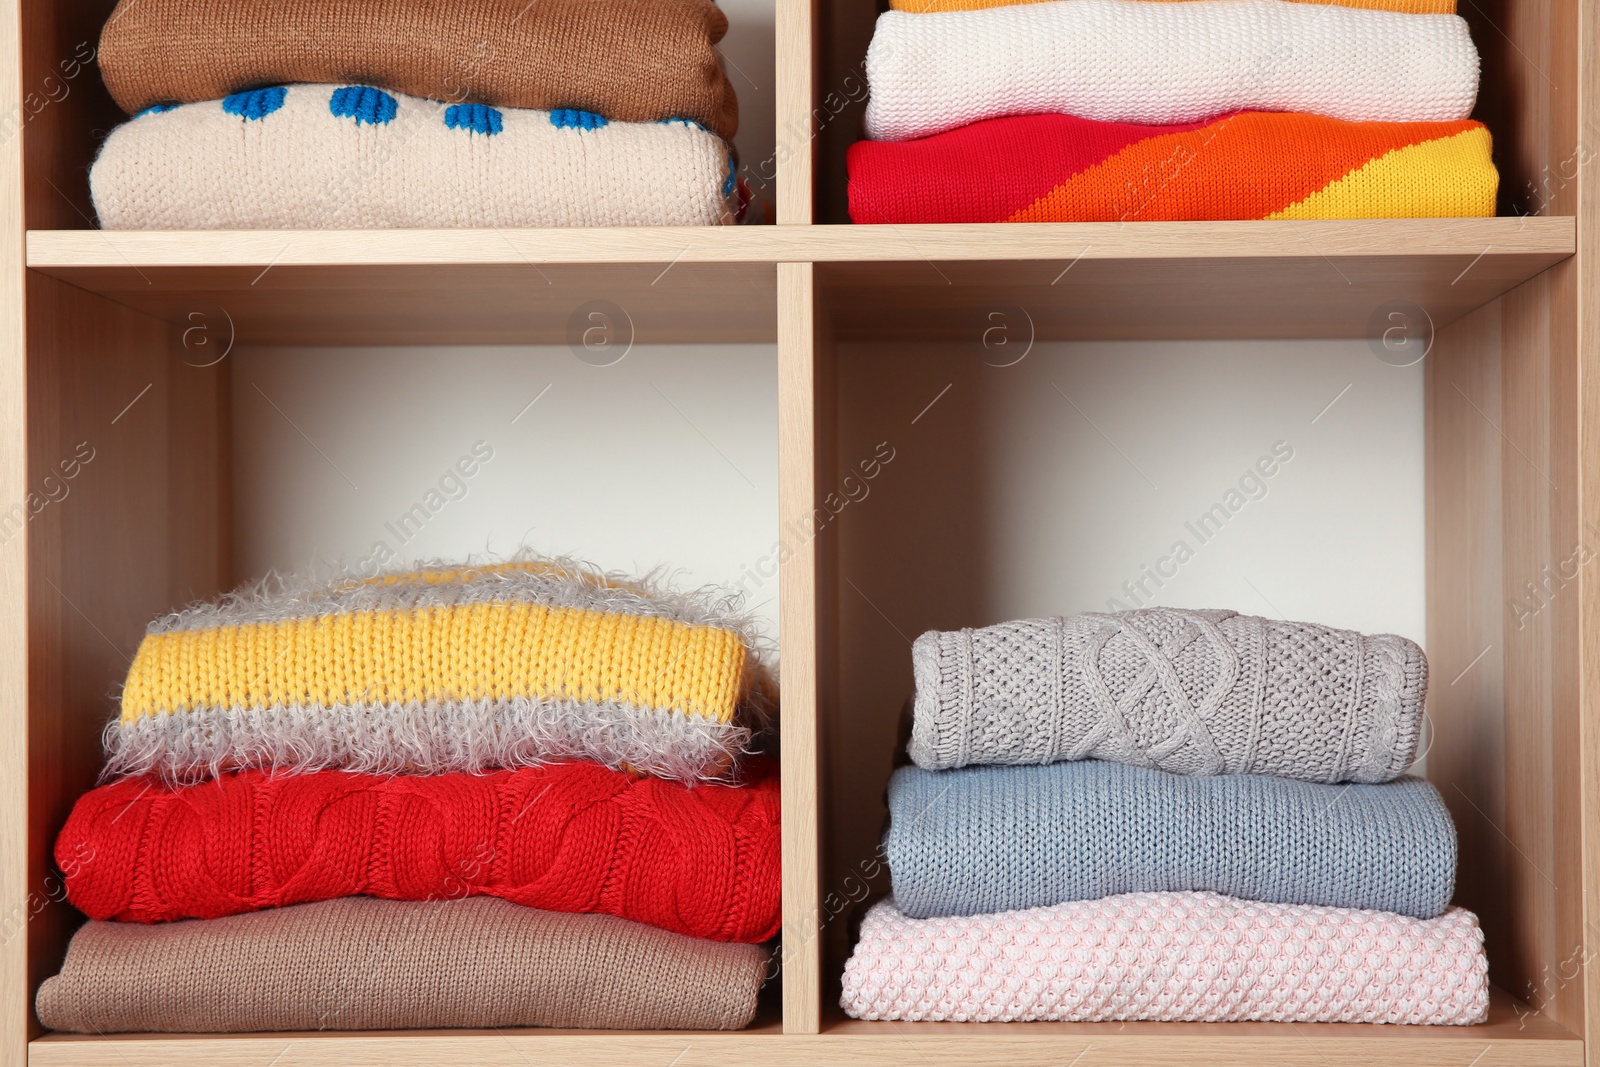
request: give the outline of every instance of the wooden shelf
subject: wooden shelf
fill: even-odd
[[[500,1031],[87,1036],[50,1034],[29,1044],[30,1067],[141,1067],[172,1064],[275,1064],[279,1067],[357,1067],[406,1064],[481,1064],[487,1067],[526,1067],[531,1063],[592,1064],[673,1064],[677,1067],[741,1067],[755,1061],[771,1067],[821,1067],[871,1064],[875,1067],[1062,1067],[1080,1061],[1091,1067],[1148,1067],[1159,1064],[1230,1067],[1246,1064],[1316,1067],[1351,1064],[1403,1067],[1579,1067],[1583,1061],[1582,1041],[1496,991],[1489,1022],[1477,1027],[1429,1027],[1328,1024],[1031,1023],[1025,1024],[876,1023],[834,1019],[817,1035],[782,1035],[775,1024],[741,1032]]]
[[[776,340],[775,263],[815,262],[841,338],[980,338],[996,309],[1021,308],[1036,338],[1361,336],[1378,308],[1397,302],[1424,308],[1436,328],[1446,325],[1574,253],[1574,218],[1507,219],[885,227],[787,226],[641,230],[152,232],[36,231],[28,233],[28,267],[179,325],[221,309],[241,341],[257,343],[557,343],[568,339],[574,310],[598,299],[624,309],[636,341],[709,343]]]
[[[1484,255],[1499,262],[1532,256],[1547,265],[1576,251],[1576,222],[1571,216],[1513,218],[1054,224],[869,226],[772,226],[518,230],[174,231],[34,230],[27,233],[27,266],[49,272],[92,267],[322,265],[835,262],[915,262],[965,260],[1401,258]]]

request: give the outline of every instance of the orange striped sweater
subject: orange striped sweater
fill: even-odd
[[[1033,222],[1461,217],[1494,215],[1497,184],[1488,129],[1474,121],[1427,123],[1351,123],[1315,115],[1245,112],[1202,123],[1173,126],[1144,126],[1099,122],[1063,115],[1010,117],[981,122],[927,138],[902,142],[858,142],[848,154],[850,213],[856,223]]]

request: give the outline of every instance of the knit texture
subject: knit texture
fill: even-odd
[[[404,901],[489,896],[551,911],[611,914],[694,937],[759,943],[776,934],[779,923],[779,780],[775,764],[756,759],[745,786],[683,784],[628,775],[583,762],[474,775],[376,777],[335,771],[275,777],[249,770],[185,788],[133,777],[92,790],[78,800],[57,840],[56,855],[65,871],[68,900],[92,919],[144,922],[219,916],[357,894]]]
[[[912,646],[916,689],[910,756],[920,766],[936,770],[974,764],[1034,764],[1097,758],[1185,775],[1262,774],[1320,782],[1385,782],[1402,775],[1417,751],[1427,684],[1426,658],[1416,643],[1394,635],[1369,636],[1328,627],[1213,611],[1149,608],[1132,611],[1010,622],[975,630],[924,633]]]
[[[1247,112],[1204,123],[1168,127],[1105,123],[1058,114],[996,118],[910,142],[856,142],[848,151],[850,212],[856,223],[1040,222],[1461,217],[1493,216],[1498,182],[1488,130],[1478,123],[1351,123],[1313,115]]]
[[[139,647],[122,694],[120,719],[106,728],[107,775],[157,773],[179,781],[242,766],[299,771],[336,767],[375,773],[473,771],[580,758],[668,777],[699,779],[726,775],[770,716],[775,688],[756,652],[753,630],[732,601],[710,592],[674,594],[650,582],[600,575],[566,561],[528,561],[391,574],[371,581],[287,579],[156,620]]]
[[[432,100],[525,109],[580,109],[628,123],[690,118],[731,139],[737,128],[737,100],[714,47],[727,31],[727,19],[711,0],[390,0],[380,4],[350,0],[120,0],[102,32],[97,57],[106,86],[117,103],[130,115],[156,104],[206,101],[268,84],[356,82]]]
[[[1161,124],[1196,122],[1243,110],[1306,112],[1352,121],[1457,121],[1471,114],[1478,84],[1478,58],[1465,21],[1454,15],[1415,15],[1268,0],[1198,0],[1186,3],[1133,3],[1126,0],[1055,0],[982,10],[930,14],[890,11],[880,16],[865,60],[871,95],[866,110],[866,133],[870,139],[896,141],[926,136],[985,119],[1011,115],[1063,113],[1106,122]]]
[[[1452,897],[1457,855],[1454,827],[1437,791],[1422,779],[1405,778],[1381,785],[1322,785],[1266,776],[1242,775],[1193,778],[1114,763],[1085,760],[1037,767],[974,767],[937,772],[906,765],[894,773],[887,792],[891,820],[884,844],[898,906],[911,917],[971,915],[1093,899],[1120,893],[1205,890],[1258,901],[1380,910],[1429,919],[1442,913]]]
[[[212,920],[150,925],[90,921],[72,937],[61,973],[44,981],[35,1000],[40,1021],[50,1029],[83,1032],[233,1032],[537,1026],[620,1029],[738,1029],[752,1021],[767,964],[762,947],[695,939],[609,916],[560,914],[484,898],[418,903],[345,898]]]
[[[222,99],[146,112],[110,132],[90,172],[91,193],[100,224],[105,229],[401,228],[464,228],[709,225],[732,222],[738,210],[734,158],[723,140],[691,120],[640,123],[613,121],[591,112],[514,110],[397,96],[367,86],[291,85],[249,91]]]
[[[1242,1021],[1473,1024],[1486,1021],[1489,995],[1482,934],[1473,913],[1453,907],[1436,919],[1420,920],[1374,911],[1262,903],[1198,893],[1143,893],[963,919],[909,919],[887,900],[869,910],[843,978],[842,1007],[854,1018],[918,1021]]]
[[[1297,2],[1316,4],[1335,4],[1346,7],[1401,12],[1413,14],[1456,14],[1456,0],[1297,0]],[[987,9],[1021,3],[1040,2],[1040,0],[890,0],[889,9],[917,13],[930,13]]]

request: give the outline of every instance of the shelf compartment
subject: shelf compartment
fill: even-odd
[[[48,1035],[29,1044],[29,1067],[142,1067],[160,1065],[274,1062],[282,1067],[362,1067],[366,1065],[472,1063],[493,1067],[525,1067],[529,1063],[673,1063],[680,1067],[742,1067],[756,1059],[773,1067],[928,1067],[988,1065],[1057,1067],[1080,1062],[1089,1067],[1151,1067],[1162,1064],[1229,1067],[1242,1063],[1269,1063],[1283,1067],[1317,1067],[1355,1063],[1403,1067],[1581,1067],[1584,1047],[1579,1039],[1496,990],[1488,1023],[1472,1027],[1389,1026],[1365,1024],[1030,1023],[1014,1024],[894,1023],[830,1019],[818,1035],[780,1035],[776,1023],[738,1033],[561,1031],[345,1032],[226,1035]]]

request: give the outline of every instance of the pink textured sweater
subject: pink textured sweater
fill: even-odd
[[[1474,1024],[1486,1019],[1489,996],[1482,934],[1474,914],[1456,907],[1428,921],[1382,912],[1246,901],[1203,891],[1128,894],[1034,909],[956,918],[909,919],[888,899],[870,909],[844,974],[842,1006],[854,1018],[915,1021],[1258,1021]]]

